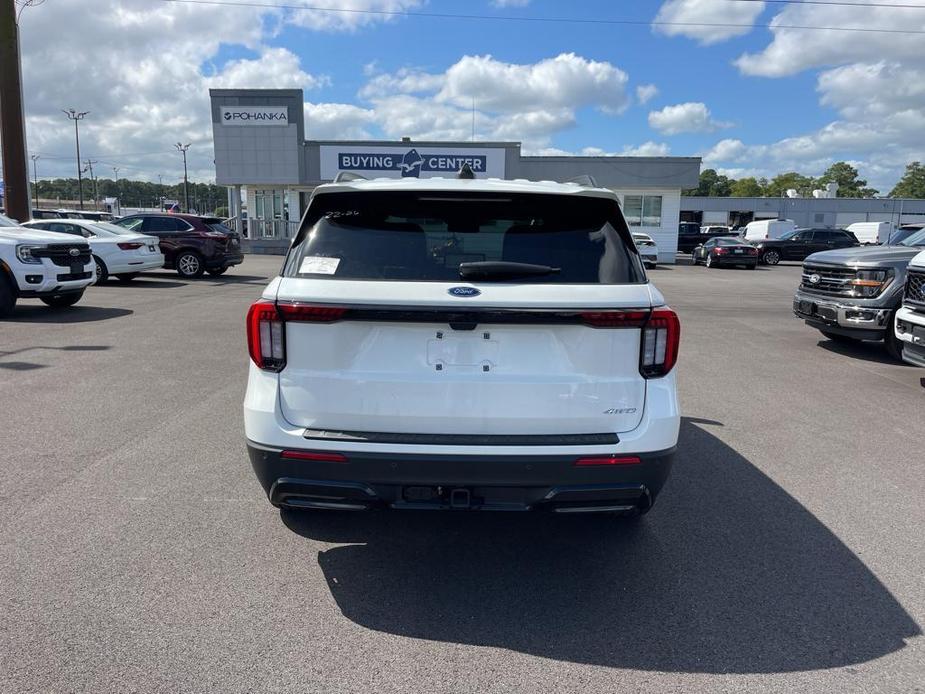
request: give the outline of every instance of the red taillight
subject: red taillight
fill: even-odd
[[[135,250],[140,248],[145,244],[138,242],[121,242],[117,244],[120,249],[125,250]]]
[[[346,312],[346,308],[304,304],[296,302],[279,302],[277,306],[280,313],[285,320],[303,322],[333,322],[342,318]]]
[[[250,357],[259,368],[271,371],[280,371],[285,365],[284,325],[274,302],[267,300],[261,299],[251,304],[246,319],[248,346]]]
[[[597,328],[640,328],[644,326],[649,315],[649,311],[631,310],[615,310],[613,311],[587,312],[580,313],[582,320],[586,325]]]
[[[348,462],[345,455],[338,453],[328,453],[294,450],[284,450],[281,454],[281,459],[300,460],[320,462],[325,462],[344,463]]]
[[[722,247],[715,247],[712,252],[716,255],[722,255],[727,253],[726,249]]]
[[[590,457],[580,458],[575,461],[574,466],[598,466],[621,465],[632,465],[641,463],[640,457],[635,456],[615,456]]]
[[[669,373],[676,363],[679,349],[680,331],[680,323],[676,313],[668,307],[660,307],[653,310],[649,319],[642,332],[642,344],[640,352],[640,373],[647,378],[660,377]]]
[[[285,334],[285,322],[309,322],[328,323],[336,321],[343,317],[347,308],[301,304],[297,302],[277,302],[261,299],[251,305],[246,318],[249,354],[253,362],[261,369],[277,372],[282,370],[286,363]]]
[[[756,248],[752,248],[748,249],[748,254],[751,255],[757,256],[759,254],[759,250]]]

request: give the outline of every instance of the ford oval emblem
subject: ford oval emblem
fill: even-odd
[[[818,284],[821,280],[821,276],[818,274],[812,274],[809,278],[810,283],[814,284]]]
[[[68,250],[70,255],[75,257],[80,255],[80,250],[77,248],[72,248]]]
[[[452,287],[447,290],[451,296],[460,297],[473,297],[478,296],[482,293],[480,290],[474,287],[462,286],[455,286],[457,287]]]

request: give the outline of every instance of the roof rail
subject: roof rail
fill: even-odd
[[[360,180],[368,180],[366,177],[356,173],[347,171],[340,171],[336,176],[333,182],[338,183]]]
[[[565,183],[574,183],[582,186],[598,188],[599,187],[597,183],[591,175],[583,174],[566,180]]]

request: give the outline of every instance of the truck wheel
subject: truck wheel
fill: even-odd
[[[777,251],[769,250],[763,254],[761,259],[764,264],[771,265],[777,265],[780,261],[780,256]]]
[[[105,263],[100,258],[93,256],[95,266],[96,284],[99,285],[108,281],[109,273]]]
[[[54,295],[46,297],[40,297],[41,301],[50,307],[55,308],[63,308],[70,307],[77,303],[82,297],[84,292],[82,291],[60,295]]]
[[[891,358],[901,362],[903,361],[903,342],[896,337],[894,327],[894,322],[891,315],[884,340],[884,344],[887,352]]]
[[[16,296],[11,287],[7,279],[0,272],[0,318],[5,318],[12,314],[16,301]]]
[[[203,275],[205,268],[201,256],[194,251],[183,251],[176,259],[175,264],[178,274],[185,279],[194,279],[199,278]]]
[[[824,330],[820,330],[821,335],[834,342],[845,344],[852,344],[858,341],[856,338]]]

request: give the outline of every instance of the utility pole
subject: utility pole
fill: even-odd
[[[37,167],[36,163],[40,156],[40,155],[34,154],[30,156],[33,166],[33,188],[34,194],[35,208],[39,208],[38,188]]]
[[[16,7],[15,0],[0,0],[0,96],[0,141],[2,145],[2,158],[4,182],[4,201],[7,214],[18,220],[25,221],[31,217],[29,198],[29,183],[22,96],[22,85]]]
[[[98,209],[98,204],[99,198],[98,193],[97,180],[94,174],[93,169],[93,164],[98,163],[98,161],[92,161],[88,159],[87,162],[87,168],[89,172],[93,186],[94,196],[94,209]]]
[[[187,163],[187,158],[186,154],[189,147],[190,147],[190,142],[184,145],[179,142],[174,145],[183,156],[184,172],[184,187],[185,207],[187,214],[189,211],[189,193],[188,186]]]
[[[113,167],[114,177],[114,182],[116,186],[116,190],[117,196],[115,196],[119,199],[120,207],[122,202],[121,197],[121,191],[119,183],[118,173],[119,171],[119,167]]]
[[[157,207],[161,210],[163,210],[163,202],[164,198],[163,191],[162,175],[158,173],[158,184]]]
[[[67,110],[62,110],[70,120],[74,121],[75,130],[76,156],[78,179],[79,207],[82,211],[83,207],[82,178],[82,171],[79,144],[79,121],[83,119],[90,112],[78,112],[72,108]]]

